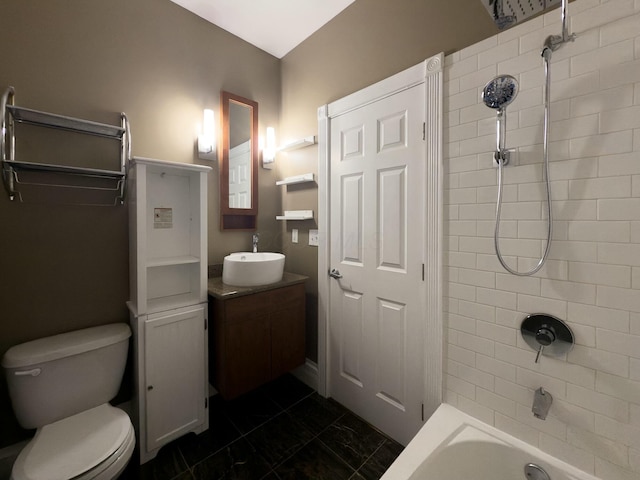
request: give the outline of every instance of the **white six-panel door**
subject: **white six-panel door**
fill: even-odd
[[[419,85],[332,118],[330,128],[330,268],[338,270],[342,278],[333,279],[330,286],[328,351],[329,387],[330,395],[369,422],[405,445],[422,425],[422,406],[424,395],[424,345],[425,289],[423,275],[425,237],[424,233],[425,147],[423,136],[425,96],[424,85]]]
[[[250,208],[251,202],[250,194],[251,190],[251,142],[250,140],[230,149],[229,156],[229,208]]]

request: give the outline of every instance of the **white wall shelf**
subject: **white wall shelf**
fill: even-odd
[[[276,216],[276,220],[297,220],[297,221],[313,219],[314,218],[312,210],[298,210],[294,211],[285,211],[283,216]]]
[[[315,134],[307,137],[290,142],[278,148],[278,152],[285,152],[307,147],[316,144],[317,140]]]
[[[307,173],[305,174],[295,176],[287,177],[282,180],[276,182],[276,185],[290,185],[297,184],[315,182],[315,175],[312,173]]]

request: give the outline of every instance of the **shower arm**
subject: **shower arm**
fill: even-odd
[[[549,49],[552,51],[556,51],[563,44],[568,42],[572,42],[576,39],[576,34],[569,34],[568,30],[567,19],[568,21],[567,8],[568,0],[562,0],[561,13],[562,27],[562,31],[561,35],[551,35],[547,37],[544,43],[543,51]]]
[[[567,8],[568,0],[562,0],[561,10],[562,32],[562,39],[563,43],[569,41],[570,37],[568,33],[567,18]],[[571,41],[576,37],[572,36]]]

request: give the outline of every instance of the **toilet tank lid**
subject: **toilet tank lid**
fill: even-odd
[[[114,344],[128,339],[131,335],[131,331],[128,325],[124,323],[117,323],[83,329],[38,339],[11,347],[5,354],[2,360],[2,367],[7,368],[22,368],[82,353]]]

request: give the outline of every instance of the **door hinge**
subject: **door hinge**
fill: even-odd
[[[422,130],[423,136],[423,140],[427,139],[426,138],[426,122],[423,122],[423,132]]]

